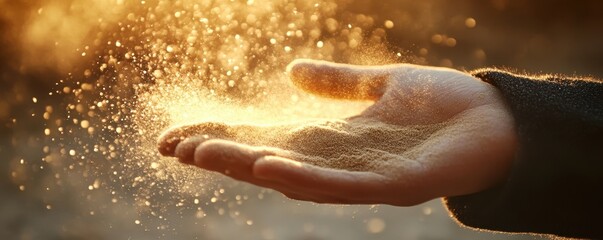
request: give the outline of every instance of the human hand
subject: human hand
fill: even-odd
[[[294,199],[325,203],[414,205],[439,197],[463,195],[481,191],[500,183],[506,178],[516,149],[516,137],[512,117],[496,88],[465,73],[445,68],[427,67],[405,64],[369,67],[348,65],[312,60],[296,60],[287,67],[292,81],[300,88],[311,93],[332,98],[376,101],[360,114],[344,120],[335,120],[299,126],[290,125],[261,127],[257,126],[229,126],[217,123],[203,123],[169,130],[160,137],[159,150],[163,155],[178,157],[181,162],[224,174],[238,180],[277,190]]]

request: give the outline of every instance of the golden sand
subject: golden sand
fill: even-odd
[[[265,126],[243,125],[228,125],[221,123],[210,122],[186,126],[173,130],[162,138],[177,142],[192,137],[200,137],[206,139],[224,139],[255,146],[266,146],[279,148],[285,150],[282,154],[294,160],[324,167],[354,171],[382,171],[388,166],[387,161],[411,160],[415,158],[413,149],[415,149],[447,125],[439,124],[404,126],[393,125],[366,118],[358,117],[347,120],[324,120],[305,123]]]

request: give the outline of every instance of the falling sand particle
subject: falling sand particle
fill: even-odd
[[[382,64],[398,62],[400,58],[387,49],[385,29],[393,27],[393,21],[382,24],[380,19],[361,14],[341,14],[347,3],[335,0],[288,1],[217,1],[195,0],[167,1],[79,1],[64,2],[48,1],[39,15],[29,25],[24,45],[38,46],[47,44],[49,35],[55,36],[49,57],[39,57],[37,51],[32,61],[54,65],[53,59],[62,59],[61,71],[68,72],[46,96],[60,102],[48,105],[40,115],[44,119],[45,155],[42,163],[53,178],[47,184],[62,188],[65,183],[72,183],[83,199],[95,199],[91,194],[111,193],[105,200],[95,200],[94,216],[121,204],[151,211],[135,222],[146,230],[161,229],[170,224],[161,213],[170,212],[170,208],[190,207],[202,217],[217,212],[221,215],[237,211],[236,205],[222,206],[223,193],[210,194],[224,182],[209,173],[187,167],[157,153],[156,140],[161,133],[171,127],[203,122],[221,123],[205,126],[207,137],[232,139],[258,146],[282,147],[294,159],[322,166],[354,170],[380,167],[379,162],[385,162],[388,155],[370,162],[359,154],[381,153],[404,157],[423,137],[417,132],[430,132],[422,127],[399,128],[375,122],[363,123],[360,119],[325,121],[302,125],[291,122],[311,122],[315,119],[340,119],[357,114],[371,104],[367,102],[333,101],[314,97],[293,87],[284,73],[286,65],[298,57],[361,64]],[[394,149],[373,144],[385,141],[386,135],[375,135],[372,128],[397,136],[402,147]],[[61,194],[45,195],[45,203],[63,202]],[[192,199],[208,206],[200,211]],[[35,104],[47,103],[41,98],[32,98]],[[0,101],[0,118],[6,108]],[[328,138],[315,139],[317,135],[330,134]],[[260,129],[244,126],[262,124]],[[232,129],[220,127],[232,125],[240,126]],[[52,27],[53,22],[63,27]],[[196,135],[202,131],[190,131]]]

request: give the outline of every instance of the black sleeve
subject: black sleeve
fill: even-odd
[[[551,234],[568,237],[583,238],[603,238],[603,82],[593,80],[552,77],[535,78],[516,75],[498,70],[485,69],[476,71],[473,75],[497,87],[507,102],[514,117],[519,139],[519,147],[509,178],[500,186],[481,192],[464,196],[449,197],[444,201],[452,214],[461,224],[471,227],[508,232],[525,232]]]

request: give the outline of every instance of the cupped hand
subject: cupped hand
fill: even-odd
[[[358,100],[371,100],[376,102],[360,114],[346,119],[325,121],[302,125],[264,126],[230,126],[218,123],[202,123],[169,130],[160,137],[159,150],[163,155],[176,157],[182,162],[224,174],[235,179],[274,189],[294,199],[324,203],[414,205],[439,197],[464,195],[481,191],[500,183],[506,178],[517,146],[512,116],[497,90],[492,86],[465,73],[451,69],[404,64],[381,66],[357,66],[310,60],[296,60],[289,65],[287,71],[295,86],[314,94],[332,98]]]

